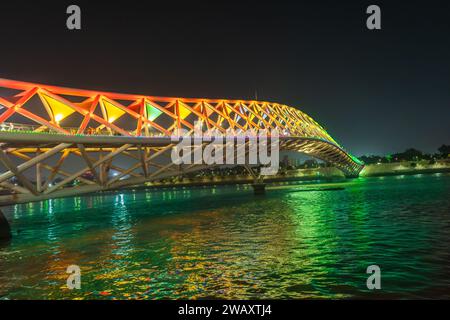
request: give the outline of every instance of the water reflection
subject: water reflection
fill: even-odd
[[[338,183],[303,185],[281,184],[271,188],[265,197],[253,197],[252,190],[245,186],[164,190],[159,192],[139,190],[122,193],[105,193],[92,196],[52,200],[10,207],[13,231],[16,235],[9,247],[0,249],[0,295],[9,298],[109,299],[214,298],[262,298],[441,297],[449,297],[450,256],[448,252],[450,216],[450,175],[425,175],[421,177],[359,179]],[[382,291],[370,292],[365,286],[367,265],[378,264],[382,270]],[[78,264],[82,271],[82,290],[70,291],[65,286],[67,265]],[[316,191],[327,187],[330,191]]]

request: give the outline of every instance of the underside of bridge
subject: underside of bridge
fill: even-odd
[[[345,176],[357,176],[363,167],[362,163],[343,149],[320,125],[303,112],[288,106],[269,102],[216,99],[198,99],[155,97],[80,90],[0,79],[0,205],[19,203],[74,195],[104,190],[113,190],[180,175],[211,167],[205,164],[176,165],[169,159],[175,144],[171,139],[176,129],[184,129],[189,133],[194,133],[194,124],[200,122],[203,130],[214,129],[225,134],[237,131],[279,130],[280,149],[300,152],[328,162],[344,172]],[[247,153],[251,139],[247,138],[240,148],[234,151],[234,157],[243,152]],[[206,142],[199,147],[206,148]]]

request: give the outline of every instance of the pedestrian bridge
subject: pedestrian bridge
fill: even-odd
[[[272,102],[217,99],[197,99],[173,97],[160,97],[73,89],[4,79],[0,79],[0,205],[28,202],[138,185],[207,168],[206,164],[177,165],[170,161],[171,150],[176,144],[170,139],[178,128],[194,132],[194,124],[200,122],[203,130],[212,129],[225,133],[251,130],[256,131],[277,129],[280,134],[280,149],[300,152],[325,161],[338,168],[348,177],[357,177],[364,164],[342,148],[319,124],[306,114],[295,108]],[[244,165],[257,178],[251,166]],[[246,138],[245,143],[249,143],[251,139]]]

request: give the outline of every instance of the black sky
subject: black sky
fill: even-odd
[[[257,89],[259,99],[284,103],[301,109],[317,120],[347,149],[354,154],[398,152],[408,147],[416,147],[427,152],[435,152],[439,145],[450,142],[450,1],[440,1],[256,1],[152,2],[130,1],[89,1],[59,1],[54,4],[44,1],[2,1],[0,5],[0,77],[73,87],[164,96],[174,96],[253,99]],[[66,7],[76,3],[82,8],[82,31],[66,30]],[[370,31],[366,28],[366,9],[369,4],[378,4],[382,11],[382,30]]]

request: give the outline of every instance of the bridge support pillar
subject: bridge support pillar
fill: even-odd
[[[265,194],[265,190],[266,184],[261,182],[257,182],[259,183],[253,183],[252,186],[255,195],[263,195]]]
[[[11,238],[11,230],[8,222],[2,211],[0,209],[0,242],[4,242],[10,240]]]
[[[245,166],[246,170],[251,174],[254,180],[252,186],[255,195],[264,195],[265,193],[265,188],[266,184],[263,181],[263,177],[254,172],[252,168],[250,166],[246,165]]]

